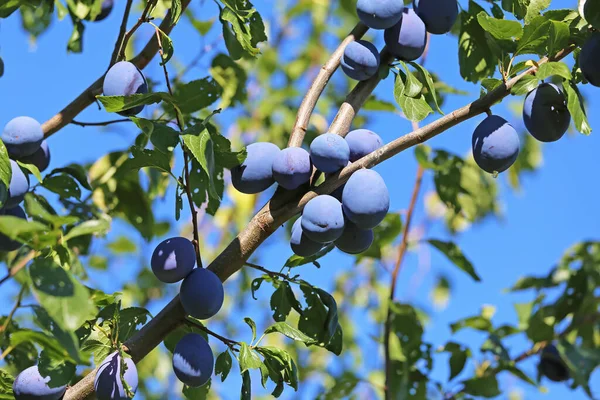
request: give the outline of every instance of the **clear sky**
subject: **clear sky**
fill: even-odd
[[[431,286],[439,274],[449,276],[452,286],[450,304],[442,311],[433,310],[425,339],[437,346],[450,338],[449,324],[461,318],[479,313],[482,304],[494,304],[498,308],[493,319],[495,325],[516,321],[513,303],[531,300],[531,295],[515,295],[502,292],[524,274],[545,274],[571,245],[586,239],[597,239],[600,220],[598,173],[600,166],[598,151],[600,147],[600,115],[594,111],[600,106],[600,89],[589,86],[582,89],[587,101],[588,117],[594,131],[588,138],[577,133],[543,146],[544,162],[540,171],[523,179],[523,191],[517,193],[510,189],[504,176],[499,177],[504,214],[503,220],[489,219],[454,238],[474,265],[483,281],[476,284],[466,275],[457,271],[439,254],[423,249],[421,256],[429,259],[430,270],[417,288],[412,277],[423,268],[416,253],[409,253],[400,276],[398,296],[429,308]],[[33,44],[20,27],[20,19],[16,16],[0,21],[0,54],[6,65],[5,74],[0,80],[0,126],[19,115],[28,115],[42,122],[54,115],[106,70],[125,2],[119,0],[112,15],[101,23],[86,25],[83,54],[66,54],[65,47],[71,32],[71,23],[53,21],[53,26]],[[83,163],[92,161],[112,150],[120,150],[130,145],[137,132],[133,124],[122,124],[108,129],[85,128],[69,125],[49,139],[52,155],[51,169],[73,162]],[[448,36],[433,36],[426,66],[454,87],[470,92],[469,96],[450,96],[442,108],[447,113],[478,97],[479,87],[463,81],[459,74],[456,37]],[[376,167],[390,189],[392,212],[407,208],[417,165],[410,150]],[[333,288],[335,272],[353,266],[353,259],[335,250],[323,259],[321,270],[306,266],[300,270],[304,279],[325,289]],[[478,117],[451,129],[428,143],[434,148],[443,148],[463,155],[469,152],[472,132],[483,117]],[[504,388],[518,386],[526,399],[585,399],[582,391],[570,392],[563,385],[544,382],[550,391],[545,395],[504,373],[501,382]],[[387,142],[411,131],[411,125],[396,114],[376,113],[369,126]],[[269,251],[260,253],[261,264],[280,266],[292,253],[280,234],[269,240]],[[172,34],[176,56],[184,62],[197,54],[199,43],[185,39],[190,27],[183,25]],[[122,275],[113,281],[113,273],[96,283],[105,290],[117,290],[127,276],[126,265],[120,264]],[[103,121],[114,117],[91,105],[76,118],[82,121]],[[512,114],[506,104],[523,99],[512,97],[492,110],[522,128],[521,118]],[[0,311],[5,314],[11,305],[16,285],[3,285],[0,295]],[[466,330],[454,336],[457,341],[479,345],[485,337]],[[392,80],[388,79],[377,88],[377,96],[392,102]],[[271,1],[256,1],[255,5],[266,19],[274,17]],[[207,57],[187,77],[200,78],[208,74],[207,68],[211,58]],[[449,239],[449,234],[439,225],[433,225],[426,237]],[[447,363],[439,361],[433,375],[442,381],[448,376]],[[168,217],[172,214],[171,195],[162,207],[157,208],[158,217]],[[511,341],[511,354],[518,354],[527,347],[521,339]],[[553,8],[575,7],[576,0],[553,0]],[[421,196],[415,219],[415,226],[422,224],[425,213]],[[144,73],[159,79],[158,61],[154,60]],[[238,396],[238,376],[230,378],[232,399]],[[597,371],[591,383],[596,394],[600,394],[600,376]],[[217,16],[216,6],[208,1],[205,15]],[[433,190],[431,175],[426,174],[424,193]],[[523,364],[525,370],[535,377],[533,360]],[[382,35],[368,34],[382,48]],[[123,231],[117,226],[109,235],[109,239]],[[219,123],[226,124],[228,115],[219,115]],[[214,29],[209,35],[207,43],[218,34]],[[215,51],[224,51],[224,44],[219,42]],[[156,303],[151,311],[156,312],[162,304]],[[244,315],[231,315],[232,319],[242,319]],[[286,390],[288,398],[293,398],[293,392]],[[153,32],[146,28],[144,38]]]

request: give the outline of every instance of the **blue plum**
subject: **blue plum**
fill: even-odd
[[[367,169],[362,169],[354,172],[345,185],[342,196],[342,205],[345,216],[352,222],[362,229],[371,229],[378,225],[385,217],[389,209],[390,201],[389,192],[382,177],[375,171]]]
[[[527,95],[524,102],[523,115],[524,122],[527,129],[533,137],[542,142],[553,142],[559,140],[566,132],[569,126],[571,119],[564,94],[560,88],[554,84],[550,83],[542,83]]]
[[[12,175],[9,187],[6,194],[7,188],[2,184],[0,184],[0,193],[7,195],[7,199],[4,205],[4,208],[11,208],[15,207],[22,202],[26,194],[29,190],[29,177],[20,167],[14,160],[10,160]]]
[[[307,257],[311,256],[315,254],[322,249],[323,245],[310,239],[303,231],[301,224],[302,217],[299,217],[294,223],[292,227],[290,243],[292,251],[297,255],[303,257]]]
[[[403,1],[399,0],[358,0],[356,6],[358,17],[364,24],[373,29],[385,29],[390,27],[397,23],[402,17],[402,12],[404,9]]]
[[[344,216],[340,202],[332,196],[328,195],[319,195],[309,201],[305,206],[302,213],[301,225],[303,233],[310,239],[319,243],[327,243],[332,242],[342,235],[344,228]]]
[[[48,383],[51,377],[42,377],[37,366],[32,366],[22,371],[13,382],[13,392],[16,400],[57,400],[62,398],[66,390],[66,386],[62,386],[54,388],[49,388]]]
[[[312,165],[309,153],[302,148],[296,147],[290,147],[282,150],[277,154],[273,162],[272,170],[275,181],[282,187],[288,190],[292,190],[297,188],[303,184],[309,182],[312,171]]]
[[[545,347],[542,351],[538,366],[540,373],[552,381],[557,382],[567,381],[570,377],[569,369],[562,359],[558,350],[554,345],[550,344]]]
[[[316,137],[310,144],[310,157],[312,162],[317,169],[326,173],[331,173],[340,170],[348,164],[350,153],[349,147],[344,138],[338,135],[331,133],[326,133]]]
[[[366,129],[356,129],[348,133],[345,138],[349,146],[350,152],[350,161],[354,162],[372,152],[383,146],[383,140],[375,133]]]
[[[21,116],[13,119],[7,123],[2,132],[1,138],[4,143],[11,158],[18,158],[31,155],[39,149],[44,138],[44,134],[41,126],[38,121],[30,117],[25,116]]]
[[[384,39],[389,52],[395,57],[400,60],[407,61],[411,61],[415,60],[421,56],[425,50],[427,39],[427,34],[425,25],[416,13],[411,9],[405,9],[402,19],[395,25],[385,30],[384,35]]]
[[[118,352],[114,352],[106,357],[100,365],[96,374],[94,382],[94,387],[96,394],[97,400],[129,400],[121,378],[121,362],[122,358]],[[138,375],[136,366],[132,359],[127,357],[123,360],[126,367],[123,377],[134,394],[137,390],[138,386]]]
[[[432,34],[444,34],[449,32],[452,28],[458,16],[458,4],[456,0],[418,0],[416,7],[416,13],[424,23],[428,32]]]
[[[204,268],[196,268],[184,279],[180,289],[180,300],[187,314],[199,319],[207,319],[212,317],[219,311],[223,304],[224,300],[224,289],[221,281],[216,274]]]
[[[372,229],[361,229],[355,224],[349,221],[346,221],[343,233],[334,243],[337,248],[342,251],[349,254],[358,254],[367,250],[371,245],[374,239],[374,234]]]
[[[209,380],[213,372],[214,362],[214,357],[211,349],[208,343],[201,335],[193,333],[189,333],[182,338],[177,344],[173,353],[173,367],[175,374],[180,381],[186,385],[192,387],[199,387],[205,385]]]
[[[183,279],[191,273],[196,262],[196,253],[195,248],[192,242],[186,238],[182,237],[174,237],[163,241],[155,248],[151,258],[151,268],[158,279],[166,283],[174,283]]]
[[[50,157],[50,152],[48,144],[45,139],[41,144],[39,149],[29,156],[21,157],[20,161],[27,164],[32,164],[36,166],[41,173],[48,168],[50,161],[51,155]]]
[[[11,239],[5,235],[0,233],[0,251],[13,251],[19,249],[22,245],[22,243],[16,240]],[[23,209],[19,206],[16,207],[0,211],[0,215],[6,216],[10,216],[19,218],[23,219],[27,219],[26,215]]]
[[[103,85],[103,94],[106,96],[127,96],[135,94],[141,94],[149,92],[146,80],[142,73],[133,63],[126,61],[122,61],[116,63],[109,69],[104,78]],[[144,105],[140,105],[117,113],[124,116],[133,116],[143,111]]]
[[[113,8],[114,4],[113,0],[103,0],[101,7],[101,11],[100,14],[98,14],[94,20],[96,22],[103,20],[108,17],[108,16],[111,12]]]
[[[593,86],[600,87],[600,32],[595,32],[585,42],[582,47],[579,56],[579,65],[584,76]]]
[[[273,177],[273,163],[277,155],[281,150],[274,144],[267,142],[257,142],[246,147],[247,152],[247,156],[242,164],[231,169],[232,184],[238,191],[248,194],[255,194],[263,191],[270,187],[275,181]]]
[[[367,80],[376,74],[378,70],[380,62],[380,55],[376,47],[370,42],[363,40],[351,41],[344,49],[344,53],[341,59],[341,67],[345,74],[352,79],[360,81]]]
[[[478,125],[473,134],[472,139],[472,149],[474,158],[478,166],[485,171],[489,173],[499,173],[504,171],[510,167],[516,160],[518,156],[520,148],[520,143],[518,134],[514,128],[504,119],[496,115],[492,115],[487,117]]]

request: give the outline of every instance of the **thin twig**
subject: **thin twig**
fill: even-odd
[[[149,0],[146,5],[140,17],[134,26],[130,30],[126,32],[122,39],[122,42],[118,54],[118,59],[125,59],[125,52],[128,42],[139,27],[150,20],[149,16],[148,16],[151,10],[156,4],[158,0]]]
[[[233,350],[238,350],[233,347],[235,345],[239,346],[240,342],[230,339],[220,335],[213,331],[212,331],[202,324],[199,323],[195,320],[189,317],[186,317],[186,323],[194,327],[201,329],[209,335],[215,337],[221,341]]]
[[[287,274],[282,273],[269,270],[259,265],[247,262],[246,261],[244,265],[249,267],[260,271],[270,276],[271,277],[278,277],[288,281],[296,282],[296,277],[297,279],[298,275],[292,277]]]
[[[106,126],[112,124],[126,122],[130,122],[132,121],[128,118],[124,118],[124,119],[111,120],[107,121],[95,122],[84,122],[73,120],[69,123],[71,124],[83,127],[90,126]]]
[[[109,69],[117,60],[118,55],[120,54],[120,50],[124,43],[124,37],[126,33],[127,22],[128,22],[130,11],[134,0],[127,0],[124,13],[120,27],[118,37],[110,60]]]
[[[296,120],[291,133],[288,143],[288,147],[299,147],[301,146],[313,111],[319,98],[333,74],[338,68],[346,46],[352,41],[360,39],[368,30],[367,26],[359,22],[346,37],[323,66],[314,80],[310,88],[307,92],[298,110]]]
[[[0,280],[0,285],[1,285],[9,279],[16,275],[18,272],[26,266],[28,262],[32,260],[36,255],[36,251],[32,250],[24,256],[18,263],[9,270],[8,274],[1,279]]]
[[[26,285],[23,285],[20,290],[17,297],[17,300],[14,306],[6,318],[3,324],[0,328],[0,334],[4,333],[8,327],[13,316],[17,309],[21,306],[21,302],[25,291],[26,289]]]

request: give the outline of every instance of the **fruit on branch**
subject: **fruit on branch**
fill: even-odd
[[[345,139],[338,135],[331,133],[326,133],[316,137],[310,144],[310,157],[312,162],[317,169],[323,172],[328,173],[336,172],[344,167],[348,164],[350,153],[349,147]]]
[[[344,228],[344,216],[340,202],[332,196],[328,195],[319,195],[309,201],[303,209],[301,223],[302,230],[307,237],[312,240],[319,243],[327,243],[332,242],[342,235]]]
[[[474,132],[472,138],[472,149],[474,158],[478,166],[485,171],[489,173],[499,173],[505,171],[514,163],[518,156],[520,148],[520,143],[518,135],[515,129],[504,119],[496,115],[490,115],[483,120],[477,127]]]
[[[290,147],[282,150],[277,154],[273,162],[272,170],[275,181],[281,186],[286,189],[291,190],[295,189],[309,181],[312,171],[312,165],[309,153],[302,148],[296,147]]]
[[[38,121],[30,117],[25,116],[21,116],[13,119],[6,124],[2,133],[1,138],[5,145],[10,157],[14,158],[18,158],[31,155],[38,150],[44,138],[44,134],[41,126]]]
[[[215,315],[220,309],[224,301],[224,289],[221,280],[211,271],[204,268],[196,268],[184,279],[180,289],[180,299],[186,314],[199,319],[208,319]]]
[[[214,358],[212,351],[208,343],[201,335],[193,333],[189,333],[182,338],[177,344],[173,353],[173,367],[175,374],[180,381],[186,385],[192,387],[199,387],[205,385],[210,379],[213,372]]]
[[[231,169],[232,184],[238,191],[248,194],[255,194],[263,191],[270,187],[275,181],[273,177],[273,162],[276,156],[281,151],[277,145],[267,142],[257,142],[246,146],[247,156],[242,164]]]
[[[542,375],[555,382],[560,382],[568,380],[570,377],[570,373],[568,367],[562,359],[558,350],[554,345],[550,344],[545,347],[542,351],[538,368]]]
[[[46,140],[43,140],[39,148],[31,155],[20,158],[20,161],[27,164],[32,164],[37,167],[40,172],[42,172],[48,168],[50,161],[50,152],[48,144]]]
[[[356,129],[348,133],[345,138],[348,144],[350,151],[350,161],[354,162],[381,147],[383,143],[382,139],[375,133],[366,129]]]
[[[136,366],[132,359],[127,357],[123,358],[118,352],[114,352],[106,357],[99,367],[94,380],[94,388],[97,400],[129,400],[130,398],[127,394],[123,384],[123,378],[131,390],[135,395],[138,385],[138,375]],[[121,377],[122,363],[126,366],[122,379]]]
[[[142,73],[133,63],[126,61],[121,61],[116,63],[109,69],[104,78],[103,85],[103,94],[106,96],[127,96],[137,94],[143,94],[148,92],[148,88],[146,80]],[[129,109],[117,113],[124,116],[133,116],[143,111],[144,105],[140,105]]]
[[[380,55],[376,47],[370,42],[363,40],[351,41],[344,49],[344,53],[341,59],[341,67],[345,74],[352,79],[360,81],[367,80],[376,74],[378,70],[380,62]]]
[[[367,250],[373,242],[374,238],[374,234],[372,229],[362,229],[348,220],[346,220],[344,230],[342,234],[334,243],[337,248],[343,252],[350,254],[358,254]]]
[[[114,5],[113,0],[103,0],[101,7],[101,11],[100,14],[98,14],[94,20],[96,22],[103,20],[110,14],[112,10]]]
[[[12,175],[8,190],[4,184],[0,184],[0,198],[3,198],[6,194],[6,201],[3,208],[7,209],[15,207],[22,202],[26,194],[29,190],[29,178],[27,174],[25,174],[18,164],[14,160],[10,160]]]
[[[196,262],[196,251],[192,242],[186,238],[182,237],[174,237],[161,242],[155,249],[151,258],[151,268],[157,278],[161,281],[167,283],[174,283],[183,279],[191,273]]]
[[[315,254],[322,249],[323,245],[310,239],[304,232],[301,225],[302,217],[299,217],[294,223],[292,227],[291,234],[290,245],[293,252],[297,255],[303,257],[307,257],[311,256]]]
[[[360,228],[365,229],[371,229],[378,225],[385,217],[389,209],[390,201],[388,189],[382,177],[375,171],[368,169],[362,169],[353,173],[345,185],[342,196],[342,205],[343,211],[346,217]]]
[[[581,49],[579,56],[579,65],[584,76],[593,86],[600,87],[600,32],[595,32],[585,42]]]
[[[401,20],[393,26],[385,30],[384,35],[384,39],[387,47],[390,53],[399,60],[408,61],[412,61],[418,59],[423,53],[425,49],[427,40],[427,34],[425,25],[416,13],[411,9],[405,9]]]
[[[452,28],[458,16],[458,4],[456,0],[418,0],[415,7],[417,15],[419,16],[424,23],[428,32],[432,34],[444,34],[449,32]]]
[[[544,142],[553,142],[558,140],[564,135],[568,128],[571,120],[571,117],[567,107],[566,99],[563,92],[557,85],[550,83],[543,83],[533,90],[526,96],[523,109],[523,117],[525,126],[531,135],[538,140]]]
[[[7,236],[3,234],[0,234],[0,251],[13,251],[19,249],[22,245],[22,243],[16,240],[12,240]],[[22,219],[27,219],[26,215],[22,207],[18,206],[12,208],[0,211],[0,215],[5,216],[9,216],[16,217]]]
[[[66,385],[58,387],[52,388],[48,386],[48,382],[52,379],[49,377],[42,377],[37,366],[32,366],[22,371],[13,382],[12,390],[16,400],[57,400],[62,398],[66,390]]]
[[[402,17],[402,12],[404,8],[403,1],[399,0],[358,0],[356,6],[358,17],[364,24],[373,29],[385,29],[390,27],[397,23]]]

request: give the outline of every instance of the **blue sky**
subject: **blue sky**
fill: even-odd
[[[502,292],[521,276],[527,274],[545,274],[571,245],[585,239],[596,239],[600,222],[600,210],[597,206],[600,191],[597,179],[600,163],[597,152],[600,147],[600,116],[594,112],[600,102],[600,89],[587,86],[581,90],[586,97],[590,124],[595,130],[589,138],[577,133],[543,146],[543,168],[535,174],[525,176],[520,194],[510,190],[504,176],[499,177],[504,214],[503,220],[487,220],[454,238],[475,266],[483,281],[475,284],[468,276],[456,271],[445,259],[434,252],[430,253],[430,271],[416,290],[411,286],[412,278],[419,268],[417,253],[409,253],[401,273],[398,291],[400,300],[408,295],[419,305],[428,305],[431,286],[439,274],[450,276],[452,293],[448,308],[441,312],[432,311],[432,318],[425,339],[437,346],[450,337],[449,324],[463,317],[479,313],[481,304],[497,305],[494,324],[517,321],[512,304],[530,300],[530,295],[513,295]],[[4,77],[0,78],[0,126],[17,115],[28,115],[43,122],[56,113],[106,70],[125,2],[118,2],[111,16],[101,23],[86,25],[83,54],[66,54],[65,46],[71,31],[71,23],[54,21],[53,26],[33,44],[20,28],[20,20],[16,15],[0,22],[0,54],[6,65]],[[51,169],[73,162],[90,162],[112,150],[120,150],[130,145],[137,132],[132,125],[119,124],[109,130],[69,125],[49,139],[52,155]],[[450,96],[443,107],[446,114],[478,96],[478,86],[464,82],[459,75],[456,37],[448,36],[432,36],[426,67],[451,85],[469,92],[470,96]],[[409,150],[375,168],[387,182],[391,198],[391,211],[406,209],[413,186],[416,164],[413,153]],[[301,271],[303,278],[325,289],[332,289],[337,270],[352,267],[352,258],[333,251],[322,261],[323,269],[304,267]],[[464,154],[469,151],[472,131],[484,117],[477,117],[453,128],[430,141],[430,146]],[[409,132],[411,125],[396,114],[374,113],[368,128],[374,130],[387,142]],[[544,383],[551,390],[544,395],[506,375],[501,381],[504,387],[519,386],[527,399],[585,399],[581,390],[572,393],[560,384]],[[185,62],[197,53],[200,43],[186,35],[191,27],[183,25],[172,34],[176,57]],[[277,233],[265,244],[270,250],[259,254],[262,265],[281,265],[290,254],[289,247]],[[82,121],[103,121],[114,117],[91,105],[76,118]],[[521,102],[522,98],[509,98],[504,104],[495,106],[492,111],[522,127],[521,121],[506,106],[511,101]],[[2,286],[0,309],[4,314],[11,305],[16,285]],[[454,337],[459,342],[480,344],[484,337],[465,330]],[[205,77],[211,57],[207,57],[186,77],[190,79]],[[387,79],[376,91],[378,97],[392,101],[392,79]],[[266,19],[273,18],[273,8],[269,1],[256,1],[255,5]],[[446,239],[450,237],[441,226],[435,224],[426,236]],[[169,200],[156,211],[159,219],[169,217],[173,209]],[[158,62],[156,58],[144,72],[148,75],[160,79]],[[438,362],[434,374],[443,381],[448,373],[445,362]],[[415,218],[416,227],[423,221],[425,214],[421,195]],[[575,0],[553,0],[553,8],[575,7]],[[512,340],[511,355],[526,349],[523,340]],[[367,36],[382,48],[382,34],[369,32]],[[97,281],[104,290],[118,290],[112,281]],[[433,190],[431,176],[427,173],[423,193]],[[216,16],[216,6],[208,1],[205,15]],[[591,386],[600,394],[600,377],[597,372]],[[533,373],[535,364],[531,361],[523,364],[525,371]],[[152,31],[144,28],[138,47]],[[214,30],[208,35],[207,44],[219,33]],[[219,41],[216,51],[224,51],[224,44]],[[157,303],[151,311],[158,311],[161,304]],[[225,122],[228,115],[220,115],[220,121]],[[116,235],[120,228],[116,227],[110,235]],[[237,388],[231,396],[237,398]]]

